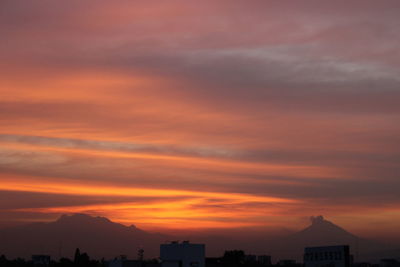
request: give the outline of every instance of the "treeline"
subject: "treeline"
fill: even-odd
[[[81,253],[78,247],[75,252],[75,255],[73,260],[66,258],[62,258],[58,261],[49,260],[48,262],[35,262],[35,259],[30,260],[26,260],[21,258],[13,259],[11,260],[7,259],[5,255],[0,255],[0,267],[37,267],[41,266],[58,267],[105,267],[109,265],[104,259],[99,261],[99,260],[90,259],[87,253]]]
[[[60,258],[58,261],[50,260],[50,257],[45,255],[33,255],[31,260],[26,260],[21,258],[13,259],[7,259],[5,255],[0,255],[0,267],[63,267],[109,267],[109,261],[106,261],[104,258],[100,260],[91,259],[87,253],[81,253],[79,247],[75,251],[74,259],[64,258]],[[153,259],[153,260],[140,260],[141,266],[153,266],[158,264],[158,259]],[[141,259],[142,259],[143,255],[141,255]]]
[[[26,260],[21,258],[13,259],[11,260],[7,259],[5,255],[0,256],[0,267],[37,267],[41,266],[56,267],[104,267],[108,266],[108,262],[103,259],[99,261],[99,260],[90,259],[89,255],[86,253],[81,253],[79,247],[75,251],[74,259],[72,260],[68,258],[60,258],[59,261],[50,260],[50,256],[40,256],[42,255],[32,256],[32,260]]]
[[[91,259],[87,253],[81,253],[77,247],[73,260],[66,258],[62,258],[58,261],[50,260],[50,256],[40,255],[32,256],[32,260],[27,260],[20,258],[9,260],[4,255],[0,256],[0,267],[39,267],[43,266],[50,267],[109,267],[109,262],[104,259],[98,260]],[[232,250],[230,251],[226,251],[222,257],[214,258],[206,258],[206,267],[302,267],[302,264],[289,263],[273,265],[269,262],[261,262],[253,258],[249,258],[250,255],[246,255],[243,250]],[[140,261],[140,266],[161,266],[160,262],[156,259],[152,260],[146,260]]]
[[[259,261],[255,258],[250,255],[246,255],[244,251],[240,250],[228,250],[230,251],[225,251],[224,255],[222,257],[214,258],[206,258],[206,267],[272,267],[270,261],[266,262],[261,262]]]

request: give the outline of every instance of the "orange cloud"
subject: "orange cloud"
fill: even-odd
[[[263,214],[272,216],[277,207],[273,205],[287,205],[300,204],[299,200],[245,194],[181,190],[148,188],[118,187],[111,184],[98,184],[94,185],[60,180],[54,182],[50,179],[45,180],[25,177],[12,177],[1,181],[0,190],[29,192],[84,196],[104,196],[109,197],[122,196],[161,198],[159,201],[151,201],[147,203],[136,203],[126,202],[107,204],[102,204],[67,206],[40,208],[18,209],[12,211],[17,212],[53,213],[57,214],[68,213],[86,213],[106,216],[116,221],[124,223],[134,222],[147,228],[219,228],[258,225],[263,225],[263,222],[249,221],[250,217],[259,218],[259,209],[250,207],[249,203],[259,203],[264,205]],[[273,203],[271,209],[266,207]],[[176,197],[184,197],[177,200]]]
[[[355,208],[371,223],[378,206],[385,210],[379,216],[385,223],[399,200],[398,160],[400,148],[399,69],[397,25],[397,10],[392,2],[362,5],[301,3],[295,6],[283,3],[232,4],[227,1],[171,2],[158,4],[123,2],[116,4],[94,1],[67,3],[52,1],[38,4],[9,1],[2,6],[1,33],[4,40],[0,45],[0,188],[9,192],[25,192],[74,197],[78,200],[72,204],[36,207],[31,212],[44,213],[81,212],[98,213],[126,223],[139,221],[143,225],[222,227],[271,224],[271,217],[285,225],[290,221],[326,212],[325,216],[346,216]],[[103,200],[77,203],[81,196]],[[152,201],[133,202],[129,196],[139,196]],[[352,217],[347,221],[354,226],[356,220]],[[102,201],[112,197],[112,203]],[[140,219],[131,215],[141,213]],[[28,213],[29,209],[18,211]]]

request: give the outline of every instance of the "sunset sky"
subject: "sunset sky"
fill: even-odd
[[[51,221],[66,213],[84,213],[107,217],[114,221],[151,231],[202,230],[239,228],[260,229],[300,229],[308,224],[308,216],[321,214],[352,232],[367,237],[399,237],[400,213],[400,1],[183,1],[113,1],[97,0],[39,1],[1,0],[0,8],[0,227],[36,221]]]

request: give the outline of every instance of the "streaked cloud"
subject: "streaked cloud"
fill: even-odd
[[[323,213],[349,229],[360,227],[365,234],[372,229],[367,223],[377,221],[391,226],[389,214],[398,221],[399,188],[400,76],[398,1],[337,1],[333,4],[316,1],[279,2],[256,1],[250,5],[245,1],[158,2],[122,1],[111,4],[107,1],[70,1],[66,2],[5,0],[0,3],[0,33],[4,39],[0,48],[0,199],[14,199],[12,205],[0,205],[2,225],[42,219],[49,220],[65,212],[84,212],[103,215],[126,224],[136,223],[148,229],[175,229],[189,224],[194,227],[214,228],[279,226],[290,227],[290,222]],[[364,225],[359,225],[358,217],[366,218]]]

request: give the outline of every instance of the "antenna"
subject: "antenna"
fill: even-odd
[[[60,240],[59,247],[59,252],[58,250],[59,254],[59,256],[58,254],[60,260],[62,257],[62,240]]]
[[[356,240],[356,259],[358,262],[359,258],[359,238],[357,235]]]

